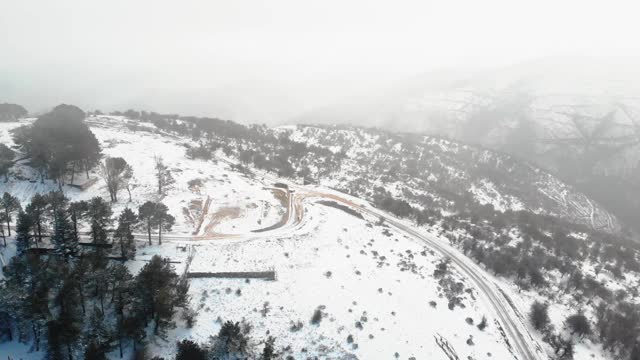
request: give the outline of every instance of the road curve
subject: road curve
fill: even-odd
[[[515,358],[523,360],[541,360],[537,350],[539,346],[529,333],[525,325],[510,304],[504,293],[499,289],[497,284],[489,279],[485,271],[476,264],[472,262],[464,255],[437,240],[431,235],[422,233],[410,227],[379,211],[368,209],[364,207],[355,208],[363,213],[382,218],[388,224],[422,242],[449,258],[467,277],[471,279],[492,307],[504,330]]]
[[[294,230],[297,225],[301,224],[304,213],[303,200],[310,198],[327,199],[341,202],[359,212],[381,218],[388,224],[449,258],[454,265],[475,284],[480,294],[493,309],[494,315],[501,325],[505,335],[507,343],[515,359],[522,360],[539,360],[547,357],[541,357],[542,351],[536,340],[531,335],[518,311],[502,289],[492,280],[490,275],[483,269],[457,250],[442,242],[430,234],[420,232],[411,226],[406,225],[391,216],[380,210],[359,205],[340,196],[319,191],[309,191],[300,186],[294,186],[297,191],[290,196],[291,215],[288,220],[286,230]]]

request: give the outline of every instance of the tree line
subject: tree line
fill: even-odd
[[[0,103],[0,122],[4,122],[15,121],[21,118],[26,117],[28,113],[26,109],[22,106],[17,104],[5,103]]]

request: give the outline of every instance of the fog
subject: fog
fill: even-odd
[[[216,116],[242,122],[279,123],[343,99],[384,88],[418,75],[444,69],[463,72],[504,66],[540,58],[559,57],[626,57],[639,55],[637,8],[632,2],[537,1],[528,3],[496,0],[482,1],[317,1],[119,1],[97,2],[82,0],[52,1],[4,1],[0,17],[0,101],[21,103],[35,113],[62,102],[78,104],[82,108],[108,110],[134,108],[186,114]]]

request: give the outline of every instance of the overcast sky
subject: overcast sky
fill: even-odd
[[[231,0],[132,1],[48,0],[0,0],[0,100],[22,103],[34,112],[61,102],[74,103],[86,108],[143,107],[159,111],[218,116],[242,121],[273,122],[356,93],[439,68],[478,68],[500,66],[536,58],[554,56],[640,56],[638,9],[634,2],[569,0],[557,1],[472,0],[420,1],[277,0],[263,1]]]

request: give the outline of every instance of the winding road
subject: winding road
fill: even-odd
[[[520,312],[505,292],[499,286],[486,271],[456,249],[441,241],[431,234],[421,232],[384,212],[369,206],[357,204],[341,196],[321,191],[309,191],[300,186],[294,186],[295,191],[290,198],[290,217],[286,224],[289,230],[301,223],[304,213],[303,200],[311,198],[333,200],[348,206],[361,213],[382,219],[389,225],[413,239],[426,245],[446,257],[469,279],[474,283],[479,293],[492,310],[503,331],[507,345],[516,360],[538,360],[546,358],[540,346],[530,333]]]

